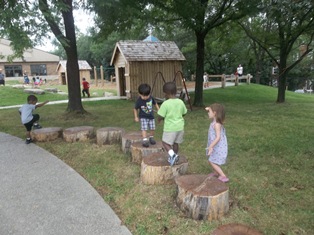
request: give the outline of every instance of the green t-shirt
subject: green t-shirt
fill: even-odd
[[[164,118],[164,131],[167,132],[171,132],[180,131],[184,130],[184,121],[183,114],[184,116],[187,112],[186,106],[182,100],[177,98],[173,98],[167,100],[163,102],[157,114]]]

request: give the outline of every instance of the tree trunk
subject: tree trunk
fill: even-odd
[[[287,72],[286,71],[287,61],[287,57],[283,55],[281,55],[280,58],[279,68],[278,85],[277,103],[283,103],[285,102],[285,98],[286,82],[286,76]],[[281,54],[283,54],[282,52]]]
[[[195,96],[193,105],[198,107],[202,107],[203,105],[203,85],[204,65],[204,57],[205,39],[205,35],[201,32],[195,32],[196,37],[197,41],[197,50],[196,57],[197,55],[196,62],[196,73],[195,92]]]
[[[72,112],[83,113],[87,112],[83,108],[81,98],[80,80],[79,75],[79,70],[77,50],[76,39],[75,28],[72,7],[72,1],[68,0],[67,3],[71,10],[67,9],[62,11],[65,27],[65,34],[67,41],[62,44],[65,49],[67,57],[66,72],[67,72],[69,101],[68,104],[67,111]]]

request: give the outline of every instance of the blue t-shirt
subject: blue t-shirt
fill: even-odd
[[[135,104],[135,109],[138,110],[139,110],[139,118],[152,119],[154,119],[153,108],[154,105],[156,105],[156,103],[152,96],[151,96],[146,100],[144,100],[140,97],[139,96]]]

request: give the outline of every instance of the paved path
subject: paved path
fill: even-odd
[[[0,235],[7,235],[97,235],[132,235],[126,227],[122,225],[120,220],[114,212],[91,185],[75,171],[55,156],[34,144],[26,145],[22,139],[0,132]]]

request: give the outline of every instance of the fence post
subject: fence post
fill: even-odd
[[[247,76],[247,84],[250,84],[251,75],[249,73]]]
[[[240,76],[236,75],[235,82],[235,86],[238,86],[239,81],[239,77]]]
[[[97,69],[95,65],[94,67],[94,76],[95,84],[96,88],[98,84],[97,72]]]
[[[225,88],[226,83],[226,79],[225,74],[222,74],[221,76],[222,88]]]
[[[101,64],[100,69],[101,81],[101,85],[103,88],[104,84],[104,78],[103,67]]]

